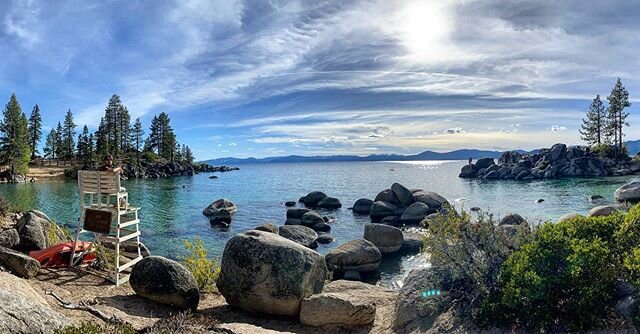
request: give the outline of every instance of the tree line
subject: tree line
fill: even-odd
[[[130,112],[115,93],[109,100],[96,132],[91,132],[85,124],[79,134],[71,110],[67,111],[63,120],[50,130],[46,137],[43,153],[44,158],[52,159],[79,160],[88,166],[97,162],[109,153],[116,159],[124,159],[139,167],[143,161],[154,161],[159,158],[171,162],[182,162],[192,164],[194,160],[193,153],[188,146],[179,144],[167,114],[163,112],[153,117],[147,138],[139,117],[131,124]],[[0,125],[0,163],[10,166],[12,174],[26,174],[29,161],[39,156],[38,148],[42,137],[42,118],[40,108],[36,103],[28,119],[24,113],[14,93],[5,107]]]
[[[624,143],[624,128],[629,126],[627,120],[629,113],[625,112],[625,108],[630,107],[629,94],[619,77],[610,94],[607,98],[608,106],[605,106],[599,95],[596,95],[589,107],[580,130],[581,139],[599,150],[613,148],[613,153],[615,158],[627,155]]]

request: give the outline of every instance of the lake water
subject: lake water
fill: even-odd
[[[313,190],[319,190],[342,201],[344,208],[333,211],[319,211],[323,215],[335,217],[331,232],[337,240],[333,243],[319,246],[318,251],[323,254],[343,242],[363,237],[363,225],[369,220],[365,217],[354,216],[348,208],[359,198],[374,198],[379,191],[390,187],[393,182],[399,182],[410,188],[419,188],[440,193],[458,208],[468,209],[477,206],[501,216],[511,212],[519,213],[531,222],[554,220],[567,213],[577,212],[585,214],[591,207],[613,201],[614,189],[635,178],[623,177],[522,182],[514,181],[492,181],[461,179],[457,176],[465,161],[427,161],[422,162],[357,162],[323,163],[267,164],[240,165],[240,171],[216,174],[219,179],[209,179],[210,174],[155,180],[129,180],[123,182],[129,193],[131,204],[141,206],[141,225],[144,242],[154,254],[175,258],[183,253],[182,240],[198,236],[203,239],[212,256],[220,256],[227,240],[235,234],[268,222],[283,225],[286,212],[284,201],[293,201]],[[76,181],[54,181],[50,182],[0,185],[0,195],[23,207],[42,210],[60,224],[75,227],[80,212]],[[229,199],[239,207],[229,230],[212,228],[201,212],[210,202],[223,197]],[[381,268],[381,284],[389,285],[399,280],[412,266],[423,265],[427,262],[419,255],[401,255],[385,259]],[[604,202],[590,203],[586,197],[595,194],[604,196]],[[535,203],[540,198],[545,200],[541,203]]]

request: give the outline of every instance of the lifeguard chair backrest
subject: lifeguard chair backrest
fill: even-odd
[[[105,171],[90,171],[82,170],[78,172],[78,185],[80,192],[81,205],[87,205],[96,204],[99,206],[108,205],[112,195],[117,195],[120,189],[120,176],[116,173]]]

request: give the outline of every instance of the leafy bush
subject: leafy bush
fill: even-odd
[[[182,263],[194,276],[197,282],[200,291],[207,292],[212,292],[216,289],[215,284],[220,273],[220,267],[218,263],[218,259],[211,260],[207,258],[207,251],[203,244],[203,240],[197,237],[191,242],[184,239],[184,247],[189,253],[188,255],[181,258]]]
[[[152,163],[157,161],[159,157],[158,156],[156,153],[148,150],[144,150],[141,155],[142,162],[143,161],[148,163]]]
[[[607,217],[580,217],[554,224],[545,222],[534,234],[533,239],[509,256],[500,269],[498,288],[484,303],[481,312],[481,324],[520,324],[528,329],[539,330],[583,330],[599,324],[607,317],[608,308],[614,297],[614,284],[621,275],[621,265],[618,241],[618,230],[625,218],[623,213]]]
[[[590,148],[594,153],[598,154],[601,158],[605,158],[616,159],[616,148],[612,145],[603,143],[601,144],[597,144]],[[623,145],[622,150],[618,152],[617,159],[628,159],[629,157],[628,149],[626,145]]]
[[[83,322],[78,326],[68,326],[61,329],[54,330],[54,334],[134,334],[136,333],[135,329],[128,324],[110,324],[100,325],[92,322]]]
[[[494,292],[497,286],[497,279],[500,266],[517,245],[526,240],[529,229],[528,225],[514,226],[516,234],[510,236],[506,231],[509,227],[496,226],[496,222],[491,214],[481,214],[475,222],[470,215],[466,213],[459,214],[452,209],[449,213],[440,215],[429,223],[428,233],[425,238],[424,250],[429,256],[431,263],[438,268],[435,279],[442,283],[441,286],[445,287],[451,299],[456,301],[457,307],[461,314],[475,316],[484,299]]]

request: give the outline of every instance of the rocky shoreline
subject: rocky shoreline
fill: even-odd
[[[464,178],[474,178],[490,180],[520,180],[524,181],[538,179],[551,179],[567,177],[591,177],[620,176],[636,174],[640,172],[640,161],[630,159],[619,161],[608,158],[602,158],[587,147],[581,146],[568,146],[558,143],[549,148],[541,149],[537,153],[529,154],[513,151],[508,151],[502,154],[498,160],[497,165],[493,158],[480,158],[475,162],[462,167],[459,177]]]

